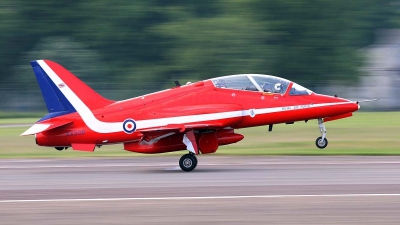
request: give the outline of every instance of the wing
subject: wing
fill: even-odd
[[[199,153],[198,143],[201,144],[198,139],[204,136],[201,132],[210,133],[214,135],[209,135],[213,144],[209,151],[207,151],[206,146],[203,144],[202,152],[215,152],[218,147],[218,138],[216,134],[220,131],[231,127],[241,122],[242,118],[242,106],[234,104],[210,104],[206,105],[183,106],[164,109],[156,112],[156,114],[166,117],[176,116],[183,118],[191,117],[191,123],[173,123],[162,126],[140,129],[137,131],[143,134],[142,139],[138,142],[124,144],[124,149],[144,153],[157,153],[164,152],[175,149],[177,150],[186,148],[195,154]],[[235,137],[235,142],[241,140],[243,136],[239,138]],[[203,137],[204,142],[208,144],[210,142]],[[226,143],[222,141],[223,137],[221,137],[221,143]]]

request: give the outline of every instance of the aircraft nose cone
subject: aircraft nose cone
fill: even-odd
[[[347,105],[346,109],[347,108],[352,111],[356,111],[360,109],[360,104],[359,106],[358,102],[350,101],[352,100],[348,100],[347,99],[348,103],[353,103],[351,104],[345,104]]]
[[[352,112],[359,110],[360,109],[360,105],[356,102],[352,101],[349,101],[353,104],[350,104],[350,109],[349,107],[350,111],[354,111]]]
[[[331,108],[330,106],[329,109],[326,109],[330,112],[335,115],[345,114],[346,113],[350,113],[356,111],[360,109],[360,105],[357,102],[345,99],[341,99],[341,101],[337,101],[339,102],[333,104]]]
[[[355,110],[353,111],[356,111],[360,109],[360,104],[358,102],[345,99],[350,103],[353,103],[351,104],[353,109]]]

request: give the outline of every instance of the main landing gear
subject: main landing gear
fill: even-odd
[[[182,170],[186,172],[189,172],[195,169],[197,165],[198,160],[197,162],[196,154],[199,154],[199,150],[197,144],[195,135],[193,130],[190,130],[183,135],[183,139],[182,141],[186,146],[189,151],[189,153],[182,156],[179,161],[179,165]]]
[[[193,153],[189,153],[184,155],[180,158],[179,163],[180,167],[183,171],[187,172],[191,171],[196,168],[198,162],[196,157]]]
[[[326,129],[322,119],[318,119],[318,125],[322,136],[317,138],[316,141],[316,145],[318,148],[323,149],[328,145],[328,140],[326,138]]]

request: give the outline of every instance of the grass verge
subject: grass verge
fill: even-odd
[[[244,140],[238,143],[226,146],[221,146],[216,153],[218,155],[400,155],[400,112],[381,112],[377,113],[367,112],[360,112],[349,118],[326,123],[329,144],[327,148],[322,150],[315,147],[315,139],[320,135],[316,120],[307,122],[309,123],[299,122],[292,125],[287,125],[283,124],[275,125],[272,132],[268,132],[268,127],[257,127],[237,130],[237,133],[241,133],[245,136]],[[121,144],[104,146],[92,153],[79,152],[70,150],[59,152],[52,148],[40,147],[36,145],[33,136],[23,137],[18,136],[29,127],[18,127],[4,128],[0,128],[0,158],[45,157],[86,157],[119,156],[146,156],[144,155],[124,151]],[[38,118],[31,119],[26,118],[24,119],[0,119],[0,124],[25,123],[34,123]],[[175,152],[166,154],[174,155],[182,155],[184,152]]]

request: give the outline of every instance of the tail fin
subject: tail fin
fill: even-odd
[[[88,86],[66,69],[57,63],[47,60],[37,60],[31,62],[31,65],[35,74],[47,107],[49,113],[39,121],[42,121],[51,118],[79,111],[79,108],[83,108],[91,110],[108,105],[114,102],[103,97]]]

